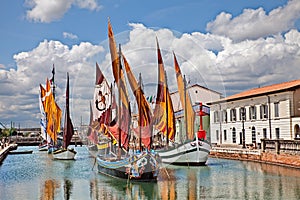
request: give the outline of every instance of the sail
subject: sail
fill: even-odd
[[[49,143],[51,139],[48,135],[47,137],[46,127],[47,129],[47,123],[46,114],[44,108],[45,102],[46,90],[40,83],[40,89],[39,94],[40,92],[39,99],[39,104],[41,116],[40,122],[41,130],[41,134],[42,138],[48,142]]]
[[[110,52],[111,56],[112,68],[114,79],[117,84],[118,90],[118,97],[120,102],[119,105],[117,117],[118,115],[117,131],[119,132],[120,131],[122,136],[121,136],[119,141],[123,146],[126,145],[127,147],[128,139],[127,134],[128,136],[131,120],[131,113],[127,90],[126,83],[124,75],[116,47],[116,45],[112,28],[112,27],[109,21],[108,24],[108,30],[109,44]]]
[[[150,106],[147,100],[141,87],[141,83],[139,85],[134,75],[131,70],[131,68],[124,55],[122,55],[127,76],[128,80],[129,83],[136,99],[138,107],[138,114],[139,118],[138,122],[140,130],[136,130],[140,134],[141,140],[141,141],[145,146],[146,148],[150,149],[152,133],[152,127],[151,122],[152,118],[152,114]]]
[[[167,85],[167,83],[165,75],[164,66],[159,46],[159,45],[157,40],[157,44],[158,66],[158,84],[157,95],[154,113],[153,124],[154,124],[156,129],[161,132],[164,134],[162,135],[168,136],[168,139],[173,140],[175,135],[175,117],[172,103],[170,94]]]
[[[47,78],[46,86],[46,90],[45,107],[45,111],[47,118],[47,132],[51,139],[56,142],[57,140],[57,132],[61,131],[60,130],[60,124],[62,112],[58,105],[57,104],[54,99],[53,92],[52,94],[50,86],[50,82]]]
[[[69,102],[69,74],[67,74],[67,78],[66,95],[66,109],[65,113],[64,126],[63,136],[64,141],[63,148],[66,149],[69,145],[71,141],[72,137],[74,133],[74,128],[70,117]]]
[[[185,85],[185,81],[184,81],[176,58],[175,53],[173,53],[174,57],[174,65],[176,73],[177,82],[180,99],[182,106],[182,107],[185,111],[186,130],[187,138],[191,140],[193,140],[195,135],[194,131],[194,127],[195,113],[193,109],[191,100],[189,94],[186,90]]]
[[[110,122],[111,110],[111,89],[106,79],[100,69],[98,63],[96,63],[96,78],[94,94],[93,114],[93,120],[97,121],[101,124],[102,123],[107,124]]]

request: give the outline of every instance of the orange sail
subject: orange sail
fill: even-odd
[[[47,118],[47,131],[48,135],[52,138],[53,141],[57,141],[57,132],[61,131],[60,130],[60,127],[62,111],[61,110],[57,104],[54,99],[53,92],[52,94],[50,86],[50,82],[47,78],[46,86],[46,90],[45,107],[45,111]]]
[[[108,24],[108,31],[109,43],[111,58],[112,65],[112,69],[115,81],[117,84],[119,97],[120,101],[118,111],[118,131],[121,131],[121,136],[119,141],[124,147],[128,145],[128,137],[123,136],[128,134],[131,122],[131,114],[129,101],[125,78],[124,75],[120,61],[119,55],[117,51],[116,45],[112,28],[112,27],[109,21]]]
[[[159,46],[157,40],[157,44],[158,66],[158,85],[156,103],[154,113],[153,124],[155,125],[156,129],[163,133],[166,136],[168,136],[168,139],[173,140],[175,135],[175,119],[173,107],[169,91],[167,85],[167,83],[165,75],[164,66]]]
[[[180,97],[180,99],[182,107],[185,111],[186,130],[186,134],[188,139],[193,140],[195,135],[194,131],[194,127],[195,113],[193,109],[191,100],[189,95],[188,92],[186,92],[185,84],[182,76],[181,71],[178,64],[175,54],[173,52],[174,56],[174,63],[176,74],[178,89]]]
[[[139,126],[140,130],[137,131],[141,133],[139,133],[141,138],[141,142],[144,144],[147,149],[150,149],[152,133],[152,128],[151,124],[152,114],[150,106],[148,102],[145,97],[144,93],[141,87],[141,84],[139,84],[131,70],[131,68],[124,55],[122,54],[124,65],[129,83],[136,99],[138,107],[139,122]]]

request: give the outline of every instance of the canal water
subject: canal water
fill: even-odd
[[[99,199],[177,199],[181,200],[188,199],[279,199],[300,199],[300,170],[289,168],[258,163],[209,158],[207,166],[199,167],[185,167],[163,166],[157,183],[131,183],[126,181],[105,176],[98,173],[94,158],[91,157],[85,147],[75,147],[77,153],[75,161],[55,161],[45,152],[39,152],[37,147],[18,147],[18,150],[33,150],[33,154],[8,155],[0,167],[0,200],[35,200],[70,199],[74,200]]]

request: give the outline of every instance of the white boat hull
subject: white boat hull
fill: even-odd
[[[54,159],[61,160],[74,160],[75,158],[75,156],[77,152],[75,150],[71,149],[61,149],[59,150],[58,150],[52,153]]]
[[[181,144],[176,147],[169,147],[168,149],[162,150],[158,150],[157,152],[162,160],[163,163],[177,165],[193,165],[197,166],[201,165],[205,165],[207,161],[211,148],[211,146],[207,141],[199,140],[197,146],[197,141],[193,141],[183,144]]]

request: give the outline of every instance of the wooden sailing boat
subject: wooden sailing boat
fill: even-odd
[[[57,150],[52,153],[54,159],[65,160],[73,160],[77,152],[72,148],[73,149],[69,148],[68,147],[71,141],[74,131],[73,125],[70,117],[69,102],[69,74],[67,74],[67,78],[66,95],[66,106],[64,123],[63,136],[63,145],[61,149]]]
[[[111,113],[112,109],[111,104],[111,89],[107,81],[99,67],[98,63],[96,63],[96,77],[93,102],[94,103],[90,103],[90,122],[88,131],[87,136],[89,142],[88,147],[89,151],[92,156],[96,157],[98,151],[104,151],[108,146],[109,139],[105,136],[103,134],[99,134],[100,125],[108,125],[111,121]],[[101,140],[98,138],[101,137]]]
[[[112,69],[115,81],[117,83],[118,93],[118,100],[117,119],[114,125],[107,126],[107,132],[118,142],[117,151],[113,151],[114,148],[111,148],[109,154],[99,154],[97,158],[98,168],[99,172],[110,176],[137,181],[157,181],[157,177],[159,170],[159,164],[157,158],[158,155],[150,151],[150,146],[151,136],[148,131],[145,140],[142,136],[138,139],[144,144],[145,149],[142,149],[142,144],[137,150],[129,146],[131,114],[130,107],[124,74],[121,63],[123,60],[131,87],[137,84],[130,70],[128,63],[125,58],[121,53],[121,49],[119,47],[119,55],[117,52],[116,46],[111,25],[109,21],[108,28],[109,42],[112,64]],[[141,116],[139,125],[144,124],[142,128],[144,132],[150,129],[147,126],[148,120],[144,115],[142,119]],[[139,87],[138,92],[135,91],[135,97],[139,99],[137,103],[141,103],[143,94]],[[148,106],[139,104],[145,108]],[[139,114],[143,113],[146,114],[146,112],[140,112]],[[141,120],[145,120],[142,123]]]
[[[160,128],[159,130],[163,132],[167,139],[167,143],[163,149],[158,149],[157,151],[163,163],[171,164],[176,165],[205,165],[206,162],[211,149],[210,143],[203,138],[201,138],[204,130],[198,131],[202,133],[200,134],[195,132],[194,128],[195,114],[188,92],[186,90],[185,81],[182,76],[175,54],[174,55],[174,64],[176,73],[178,89],[180,96],[181,104],[183,105],[184,111],[185,133],[178,133],[181,134],[185,134],[184,138],[187,138],[183,141],[174,142],[175,128],[175,121],[170,119],[174,119],[174,112],[172,107],[170,107],[171,101],[170,95],[167,89],[160,89],[163,88],[167,88],[167,82],[163,76],[163,64],[158,42],[157,43],[158,58],[159,74],[160,72],[157,94],[157,96],[165,96],[166,98],[157,100],[156,106],[163,107],[160,105],[165,105],[165,115],[159,118],[158,122],[155,124],[161,124],[160,127],[168,127],[167,129]],[[202,116],[200,116],[200,127],[202,130]],[[164,95],[160,95],[163,91]],[[170,138],[171,143],[168,142]]]
[[[48,153],[50,153],[54,150],[58,149],[58,145],[54,145],[54,141],[58,140],[57,139],[57,135],[60,131],[61,111],[60,107],[57,104],[55,100],[55,85],[54,81],[55,69],[53,64],[52,74],[53,74],[51,80],[46,79],[46,88],[44,88],[40,83],[40,105],[41,119],[40,123],[41,127],[41,135],[43,139],[43,140],[39,146],[39,151],[48,151]]]

